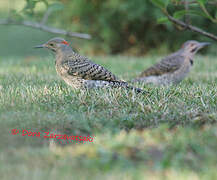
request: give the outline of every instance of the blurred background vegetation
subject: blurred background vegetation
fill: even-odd
[[[163,17],[161,10],[155,6],[148,0],[91,0],[61,0],[57,1],[51,0],[10,0],[6,1],[0,1],[0,18],[13,17],[17,19],[23,19],[32,20],[40,22],[47,8],[52,6],[53,10],[48,20],[47,25],[64,29],[72,32],[89,33],[93,38],[89,40],[74,38],[65,38],[72,42],[72,46],[82,52],[93,55],[100,54],[115,54],[138,55],[144,55],[148,53],[167,53],[176,50],[185,41],[191,39],[202,41],[213,41],[201,35],[190,31],[179,30],[170,23],[158,24],[156,19]],[[20,26],[6,26],[0,25],[0,51],[1,55],[9,56],[14,55],[32,55],[40,53],[32,49],[33,46],[41,42],[47,41],[48,39],[57,35],[41,31]],[[202,16],[194,15],[190,18],[194,25],[204,28],[202,29],[214,34],[217,32],[217,25],[210,20]],[[216,5],[208,4],[206,9],[215,17],[217,13],[217,9]],[[183,7],[168,5],[168,11],[173,13]],[[216,55],[216,42],[208,49],[209,53]],[[199,7],[195,6],[194,9],[200,11]]]
[[[158,4],[166,3],[170,0],[62,0],[58,1],[50,0],[0,0],[0,21],[9,17],[18,21],[41,22],[48,9],[52,10],[46,25],[50,27],[60,28],[72,32],[87,33],[93,37],[89,40],[62,36],[23,26],[7,25],[0,25],[0,134],[1,138],[0,149],[0,180],[19,179],[41,179],[84,179],[123,179],[123,174],[125,179],[162,179],[217,179],[216,163],[217,139],[217,115],[216,98],[217,70],[217,42],[206,37],[177,27],[170,23],[158,24],[159,19],[165,19],[165,14]],[[157,87],[151,86],[141,87],[150,92],[143,96],[137,96],[118,89],[109,91],[92,91],[85,93],[75,92],[58,77],[54,65],[54,61],[47,50],[35,50],[33,47],[46,41],[55,36],[65,37],[77,51],[89,57],[101,55],[93,58],[95,62],[104,66],[123,79],[130,80],[143,70],[159,60],[161,56],[178,49],[183,42],[190,39],[213,42],[211,46],[200,52],[206,55],[197,57],[194,69],[189,77],[179,85],[170,87]],[[58,133],[70,135],[96,135],[96,141],[91,144],[71,144],[64,146],[55,145],[54,141],[49,141],[32,137],[15,136],[10,133],[13,128],[31,130],[38,132],[57,129]],[[190,21],[194,24],[204,30],[217,35],[217,24],[209,18],[192,13]],[[171,0],[166,10],[172,15],[177,14],[179,20],[184,20],[183,6],[173,4],[183,0]],[[217,18],[217,7],[212,4],[206,3],[206,7],[212,17]],[[195,11],[200,12],[201,8],[193,3],[190,7]],[[190,0],[204,4],[208,0]],[[126,57],[121,55],[137,56],[147,56],[145,57]],[[112,56],[120,53],[121,56]]]

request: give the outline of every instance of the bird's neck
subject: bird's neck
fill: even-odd
[[[59,63],[57,62],[61,63],[65,59],[70,56],[74,53],[71,47],[67,45],[65,45],[61,46],[61,47],[57,49],[56,54],[56,63]]]
[[[59,48],[58,48],[56,53],[59,54],[64,53],[65,54],[69,54],[73,52],[71,47],[67,45],[63,45]]]
[[[195,53],[193,53],[189,52],[184,49],[181,49],[180,52],[181,55],[186,58],[189,59],[189,60],[191,64],[192,65],[193,65],[193,61]]]

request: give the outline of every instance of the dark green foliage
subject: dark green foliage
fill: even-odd
[[[62,1],[66,8],[62,11],[56,12],[53,16],[52,22],[55,23],[59,22],[60,27],[64,21],[65,28],[77,30],[76,31],[88,33],[92,35],[94,44],[93,48],[97,48],[108,53],[119,53],[128,51],[129,53],[138,54],[143,54],[152,48],[158,48],[161,46],[171,44],[170,48],[173,50],[179,47],[184,40],[193,39],[201,40],[201,35],[190,32],[180,31],[176,29],[171,24],[167,25],[157,25],[157,19],[163,16],[161,10],[155,7],[150,1],[138,0],[112,0],[108,1],[92,0],[73,0],[71,1]],[[191,21],[196,22],[195,25],[201,26],[206,30],[213,32],[216,32],[216,25],[204,17],[198,16],[193,16]],[[169,7],[169,11],[175,13],[180,7],[175,8],[173,7]],[[209,7],[211,13],[215,13],[215,8]],[[174,43],[174,39],[177,40],[178,43]]]
[[[114,54],[121,53],[137,55],[144,54],[153,49],[156,48],[161,52],[168,48],[172,51],[178,49],[183,42],[190,39],[205,41],[210,40],[197,33],[178,28],[169,23],[163,13],[165,10],[177,19],[184,20],[186,14],[190,15],[190,23],[203,29],[204,30],[214,34],[217,32],[217,27],[215,23],[214,24],[217,6],[209,3],[205,4],[190,5],[188,12],[183,8],[183,4],[179,4],[179,1],[173,4],[176,1],[162,0],[108,0],[104,1],[98,0],[63,0],[59,1],[47,0],[26,0],[22,11],[16,9],[16,7],[10,10],[10,17],[17,19],[30,19],[35,21],[41,22],[47,8],[51,14],[48,19],[47,25],[72,31],[90,34],[93,38],[89,41],[85,41],[82,45],[82,49],[95,53],[110,53]],[[209,51],[216,53],[216,47],[213,45],[213,50]],[[208,13],[201,10],[204,5]],[[77,47],[81,46],[74,40]],[[160,23],[166,23],[168,24],[157,24]]]
[[[160,26],[157,27],[155,22],[156,18],[160,16],[161,12],[157,8],[153,8],[153,5],[148,1],[139,0],[131,1],[130,0],[126,1],[118,1],[114,0],[108,1],[92,1],[82,0],[80,1],[70,1],[66,2],[65,9],[61,17],[62,21],[70,22],[71,20],[70,26],[78,31],[90,33],[93,37],[94,42],[96,42],[96,46],[105,50],[110,53],[118,53],[123,52],[127,50],[135,48],[137,51],[134,53],[143,53],[152,47],[155,47],[160,41],[164,39],[163,35],[160,31],[161,27],[166,30],[166,27]],[[155,35],[158,31],[159,33],[157,36]]]

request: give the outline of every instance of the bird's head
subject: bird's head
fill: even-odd
[[[189,55],[191,55],[191,56],[197,53],[198,51],[199,50],[206,46],[207,46],[211,44],[208,42],[200,42],[193,40],[191,40],[186,42],[182,45],[182,49],[185,50],[183,51]]]
[[[69,43],[65,40],[63,38],[57,37],[52,39],[51,39],[45,43],[41,45],[35,46],[35,48],[47,48],[55,52],[57,52],[57,50],[65,47],[69,47]]]

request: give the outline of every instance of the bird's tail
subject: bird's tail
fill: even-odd
[[[136,87],[128,85],[128,83],[123,81],[113,81],[115,82],[110,82],[112,83],[112,87],[116,87],[116,88],[120,87],[135,91],[137,93],[148,93],[146,91]]]
[[[101,88],[106,87],[119,88],[123,88],[135,91],[137,93],[147,93],[147,92],[139,88],[138,88],[128,85],[128,83],[123,81],[106,81],[96,80],[98,81],[92,80],[88,80],[86,81],[85,82],[85,87],[90,88]]]
[[[131,86],[127,85],[129,86],[126,86],[126,88],[134,91],[137,93],[148,93],[144,90],[136,87]]]

